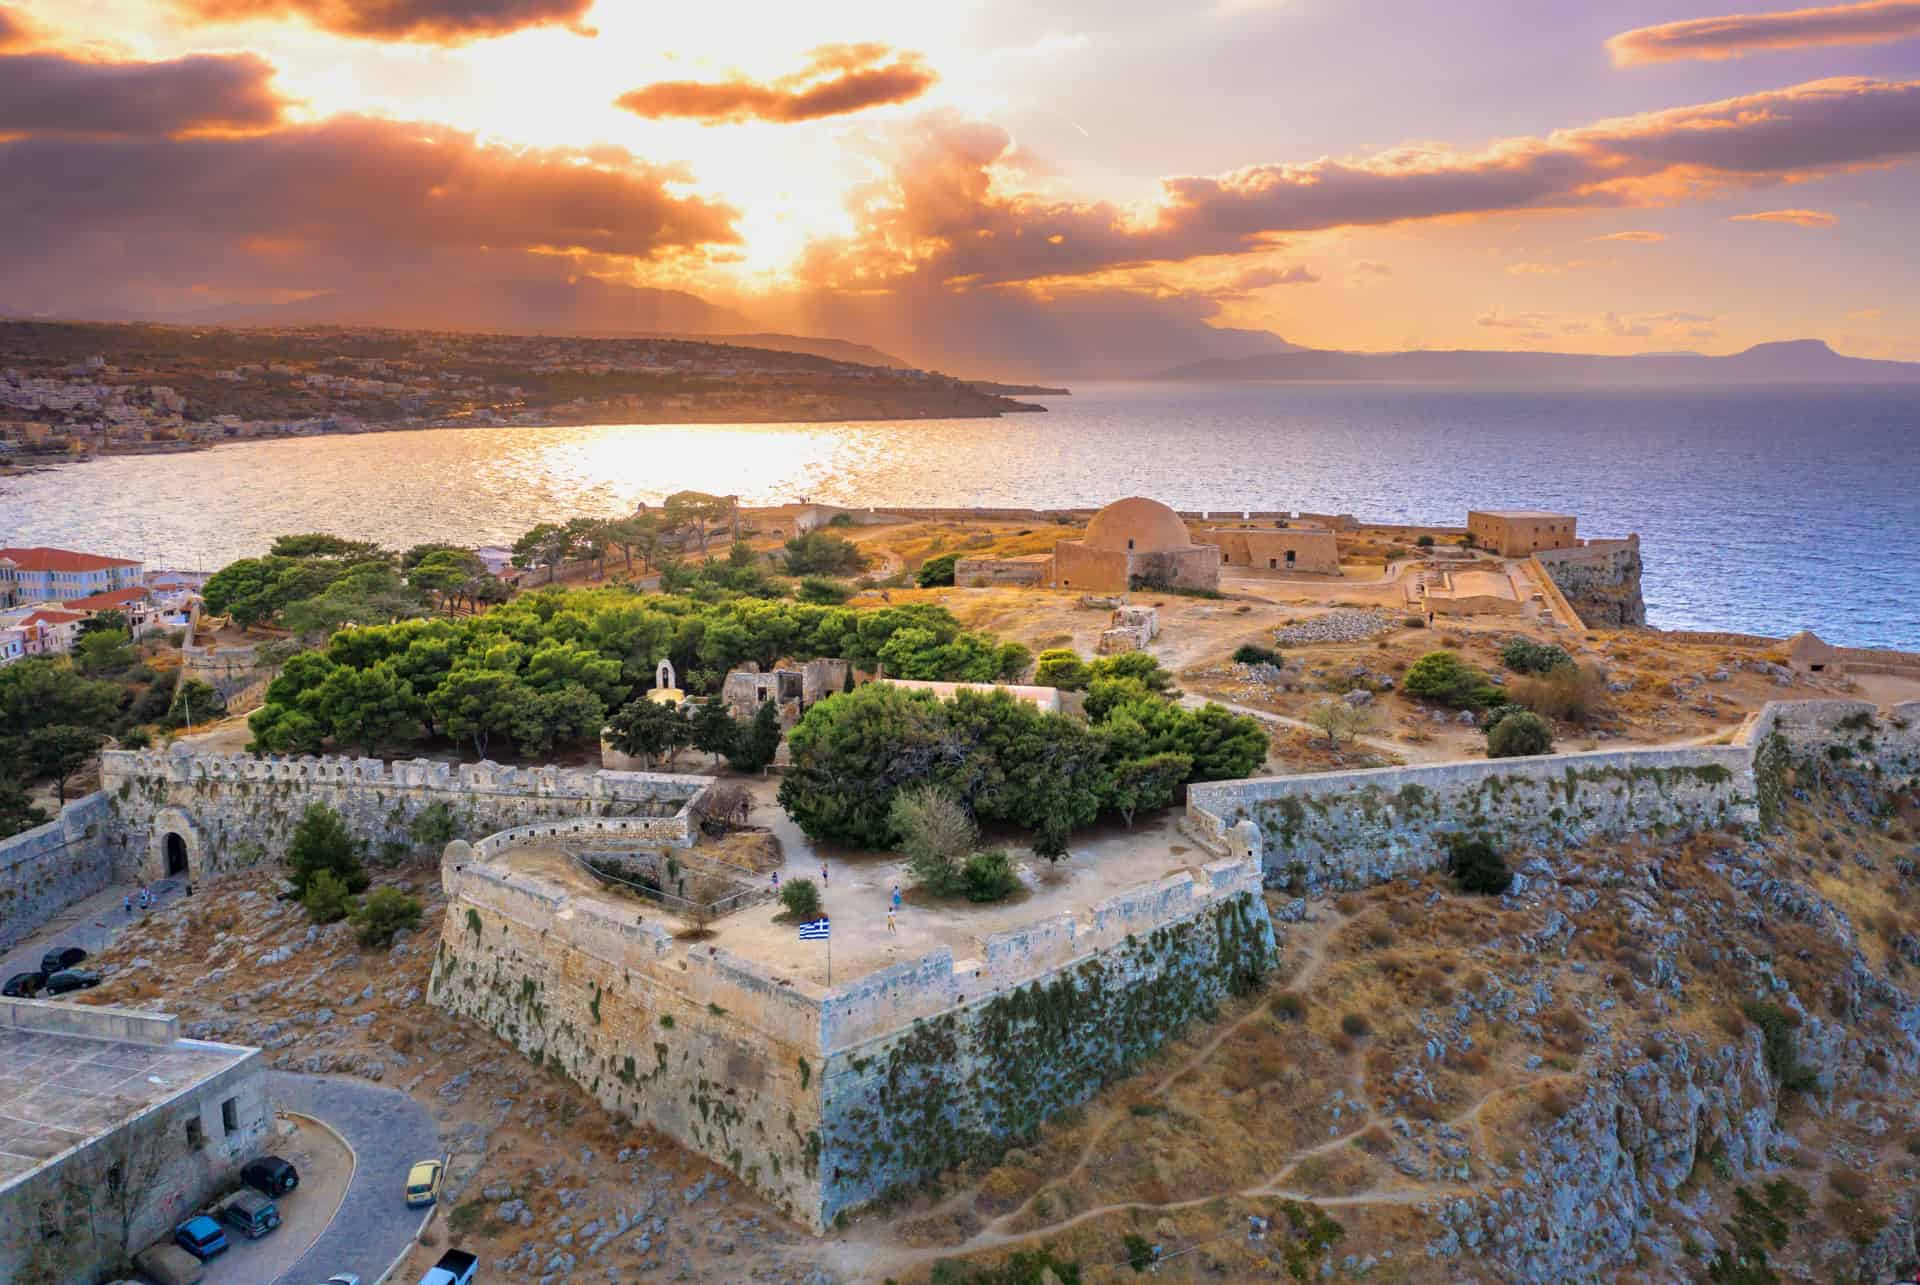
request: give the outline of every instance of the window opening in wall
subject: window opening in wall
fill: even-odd
[[[222,1102],[221,1110],[223,1129],[225,1133],[230,1134],[238,1130],[237,1098],[229,1098]]]
[[[205,1136],[201,1121],[197,1116],[189,1119],[186,1123],[187,1142],[190,1149],[195,1150],[203,1149],[205,1145]]]

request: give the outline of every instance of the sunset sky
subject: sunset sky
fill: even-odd
[[[962,373],[1118,373],[1256,349],[1242,328],[1316,347],[1728,352],[1766,340],[1817,335],[1855,356],[1920,357],[1920,0],[1824,6],[1702,0],[1276,0],[676,5],[620,0],[0,0],[0,312],[121,316],[283,302],[331,290],[398,319],[531,308],[534,319],[617,316],[633,286],[691,292],[719,308],[712,325],[841,335]]]

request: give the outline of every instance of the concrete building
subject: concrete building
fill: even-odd
[[[1184,520],[1168,506],[1144,497],[1130,497],[1107,505],[1092,518],[1082,539],[1057,541],[1054,554],[1054,582],[1058,587],[1100,592],[1123,592],[1137,584],[1144,588],[1217,589],[1221,556],[1219,546],[1194,543]]]
[[[141,562],[44,547],[0,548],[0,607],[46,602],[60,602],[137,587],[143,582]]]
[[[954,586],[974,588],[1007,586],[1024,587],[1043,587],[1053,578],[1054,557],[1048,554],[970,557],[957,559],[954,568]]]
[[[94,1282],[100,1270],[169,1235],[172,1227],[232,1181],[241,1165],[265,1149],[273,1120],[260,1050],[179,1038],[176,1017],[138,1011],[46,1001],[6,1000],[0,1006],[0,1180],[0,1280],[22,1280],[34,1273],[59,1281]]]
[[[1506,557],[1525,557],[1539,551],[1578,547],[1580,542],[1576,535],[1577,519],[1571,515],[1542,511],[1513,510],[1509,511],[1469,511],[1468,530],[1479,546]]]

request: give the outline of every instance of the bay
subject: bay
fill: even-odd
[[[152,565],[209,567],[264,550],[276,533],[322,529],[402,547],[425,539],[501,544],[540,520],[621,513],[689,487],[765,504],[801,498],[853,505],[1085,506],[1140,493],[1184,509],[1338,511],[1380,521],[1462,523],[1467,508],[1557,508],[1577,515],[1583,536],[1641,534],[1650,624],[1784,635],[1808,626],[1835,643],[1920,648],[1920,600],[1908,562],[1920,536],[1920,389],[1800,385],[1619,389],[1353,384],[1095,384],[1047,401],[1047,415],[844,424],[610,426],[436,430],[240,443],[193,454],[115,457],[0,481],[0,544],[48,544],[146,559]]]

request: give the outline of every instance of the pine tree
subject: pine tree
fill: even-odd
[[[760,705],[752,722],[738,732],[736,745],[728,755],[730,764],[737,770],[747,772],[764,771],[773,761],[782,737],[778,711],[773,702],[767,701]]]
[[[370,883],[358,855],[358,846],[339,814],[324,804],[315,803],[307,806],[287,851],[288,872],[297,898],[304,898],[316,877],[323,871],[332,874],[349,893],[362,892]]]

